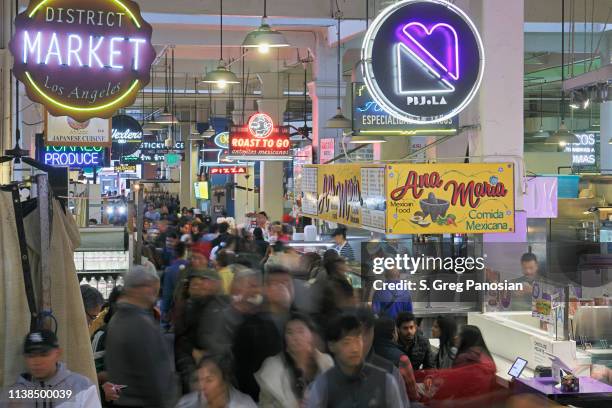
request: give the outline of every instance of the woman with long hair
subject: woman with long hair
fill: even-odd
[[[435,368],[448,368],[452,367],[457,351],[455,340],[457,332],[457,325],[453,318],[449,317],[439,316],[434,321],[432,327],[432,338],[439,338],[439,345],[438,352],[435,358],[434,364]]]
[[[234,387],[230,370],[231,365],[227,359],[213,355],[209,355],[202,358],[198,364],[197,375],[197,390],[184,396],[179,402],[176,408],[256,408],[257,406],[249,396],[240,392]]]
[[[284,348],[282,352],[265,360],[260,370],[254,375],[260,388],[259,408],[299,408],[305,399],[308,386],[317,376],[333,366],[333,361],[331,357],[318,351],[315,345],[316,332],[313,321],[306,315],[298,313],[293,313],[287,322],[284,332]]]
[[[465,325],[462,330],[459,337],[459,345],[453,366],[454,367],[458,367],[476,363],[486,363],[495,365],[491,354],[487,347],[481,332],[477,326],[469,325]]]

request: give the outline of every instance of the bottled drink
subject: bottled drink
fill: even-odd
[[[120,275],[116,281],[116,286],[122,286],[123,288],[124,284],[124,280],[123,276]]]
[[[87,285],[89,284],[86,278],[84,276],[80,282],[80,285]]]
[[[98,282],[98,286],[97,287],[98,290],[102,295],[105,300],[107,297],[107,283],[103,276],[102,276]]]
[[[98,283],[97,278],[96,280],[95,276],[92,276],[90,280],[89,281],[89,285],[97,289]]]
[[[115,286],[115,281],[110,274],[107,278],[106,284],[107,298],[109,297],[113,290]]]

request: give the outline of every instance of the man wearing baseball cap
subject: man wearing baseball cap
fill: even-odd
[[[15,384],[7,389],[4,394],[9,407],[28,407],[45,406],[57,408],[80,407],[99,408],[101,405],[96,386],[86,377],[68,370],[65,364],[60,361],[62,353],[57,337],[54,332],[47,330],[34,330],[25,337],[23,350],[27,372],[21,375]]]

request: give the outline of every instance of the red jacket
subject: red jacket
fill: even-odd
[[[432,402],[446,400],[456,400],[491,393],[496,390],[496,367],[494,361],[485,353],[476,348],[457,356],[452,368],[436,370],[424,370],[417,373],[418,378],[422,379],[428,392],[422,400]]]

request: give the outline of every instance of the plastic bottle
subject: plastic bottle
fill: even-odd
[[[84,276],[80,282],[80,285],[89,285],[89,283],[85,277]]]
[[[97,287],[98,290],[102,295],[105,300],[108,296],[107,295],[107,283],[103,276],[102,276],[98,282],[98,286]]]
[[[116,282],[116,286],[122,286],[123,288],[124,284],[124,280],[123,276],[120,275],[117,279]]]
[[[107,298],[109,297],[113,290],[115,286],[115,281],[112,276],[109,275],[107,278],[106,284]]]
[[[92,276],[90,280],[89,281],[89,285],[97,289],[98,283],[97,278],[96,280],[95,276]]]

